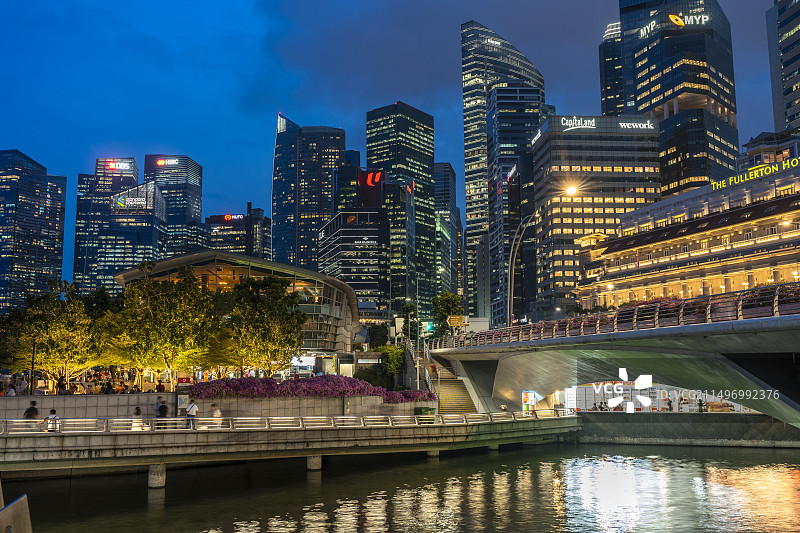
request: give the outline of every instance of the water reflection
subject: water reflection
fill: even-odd
[[[608,447],[565,447],[504,451],[498,456],[476,454],[445,457],[435,466],[421,458],[368,463],[340,459],[327,469],[321,484],[306,480],[305,473],[289,462],[281,466],[258,464],[208,468],[200,478],[197,471],[172,471],[166,492],[153,499],[144,487],[134,485],[125,490],[96,481],[76,481],[69,489],[70,498],[46,500],[49,493],[64,493],[65,484],[56,481],[25,484],[34,505],[35,530],[58,532],[95,530],[134,531],[163,530],[192,533],[443,532],[591,531],[610,532],[658,531],[665,532],[792,531],[800,530],[800,466],[785,459],[796,457],[795,452],[676,449],[621,448],[624,454],[607,454]],[[90,512],[73,504],[87,498],[95,504]],[[140,500],[141,508],[124,503]]]

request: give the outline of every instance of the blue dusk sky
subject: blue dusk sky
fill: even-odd
[[[77,173],[92,173],[96,157],[134,156],[142,170],[146,153],[188,154],[204,167],[203,215],[243,212],[248,201],[271,212],[271,175],[277,112],[302,125],[325,125],[345,128],[347,148],[361,151],[365,161],[365,115],[368,110],[401,100],[435,116],[435,161],[450,161],[458,174],[459,205],[464,209],[462,108],[460,77],[460,24],[473,19],[502,35],[532,61],[545,77],[547,102],[555,104],[559,114],[599,115],[598,47],[607,24],[619,20],[616,0],[505,0],[501,2],[466,0],[347,1],[311,0],[160,1],[142,0],[43,1],[5,0],[0,45],[7,63],[0,73],[3,106],[0,149],[16,148],[48,167],[49,172],[69,177],[63,276],[71,280]],[[720,0],[732,26],[740,142],[773,128],[766,37],[765,13],[772,0]]]

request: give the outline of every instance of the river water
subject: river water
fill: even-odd
[[[427,459],[421,454],[340,457],[326,458],[322,472],[306,473],[304,460],[284,460],[167,471],[167,489],[147,490],[146,473],[4,483],[6,502],[26,491],[30,499],[35,533],[110,531],[118,533],[152,531],[197,533],[314,532],[676,532],[800,532],[800,451],[784,450],[604,445],[550,445],[504,448],[499,452],[476,450],[442,455],[440,459]]]

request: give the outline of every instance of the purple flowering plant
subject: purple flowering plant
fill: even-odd
[[[374,396],[382,397],[384,403],[402,403],[422,401],[435,401],[435,394],[424,391],[388,391],[383,388],[374,386],[367,382],[359,379],[335,375],[325,375],[293,380],[287,380],[279,383],[271,378],[228,378],[195,384],[190,389],[190,395],[199,399],[244,398],[299,397],[329,397]]]

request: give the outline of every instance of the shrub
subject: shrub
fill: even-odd
[[[384,403],[402,403],[420,401],[432,401],[436,399],[433,393],[421,391],[388,391],[382,387],[378,387],[360,379],[334,375],[326,375],[296,380],[288,380],[278,383],[273,378],[229,378],[196,384],[189,388],[190,395],[199,399],[212,399],[238,397],[249,398],[290,397],[337,397],[360,396],[378,396],[383,398]]]
[[[387,389],[391,389],[394,385],[393,378],[381,368],[362,368],[354,373],[354,378],[365,381],[375,386]]]

